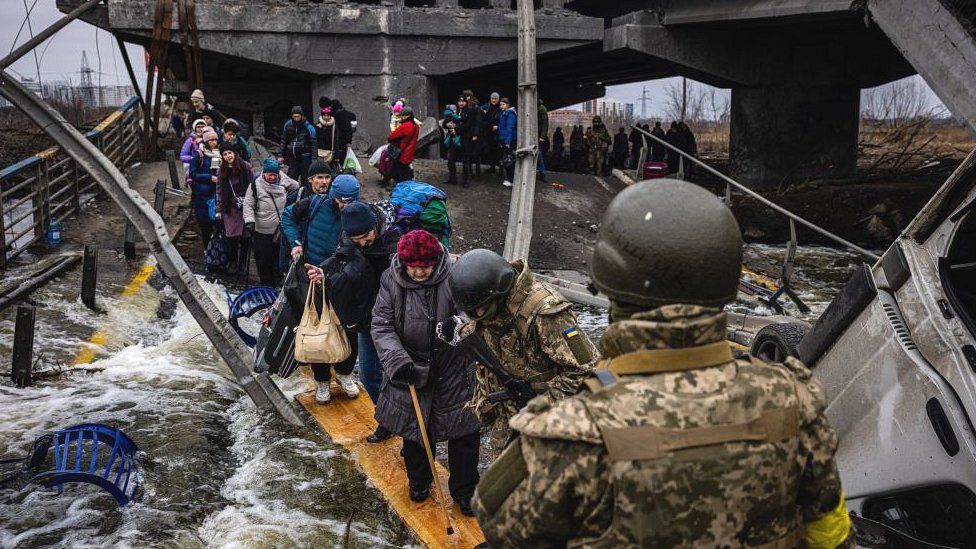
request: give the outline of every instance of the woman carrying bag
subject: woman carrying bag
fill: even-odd
[[[300,188],[298,182],[280,173],[280,165],[276,159],[269,157],[264,161],[262,174],[247,187],[244,203],[243,215],[245,227],[251,235],[253,245],[255,261],[261,285],[273,287],[277,287],[281,276],[279,265],[279,247],[282,235],[280,225],[282,212],[286,206],[287,194]]]
[[[480,445],[479,423],[471,408],[466,406],[472,395],[475,382],[474,363],[462,351],[441,342],[435,335],[436,324],[457,314],[446,281],[454,261],[434,235],[422,230],[414,230],[401,237],[391,265],[381,277],[379,293],[373,311],[371,332],[385,373],[375,416],[380,425],[403,437],[403,454],[408,477],[410,498],[417,503],[427,499],[434,479],[418,420],[423,418],[430,444],[448,440],[449,490],[463,514],[471,516],[470,500],[479,479],[477,468]],[[416,402],[420,417],[415,409],[412,389],[416,391]]]
[[[251,167],[249,163],[238,157],[231,143],[225,142],[219,146],[221,161],[217,176],[216,209],[216,219],[223,224],[223,231],[231,264],[230,271],[237,271],[244,268],[249,251],[249,241],[245,230],[243,210],[245,195],[252,177]]]
[[[321,109],[319,120],[316,124],[317,154],[317,158],[328,164],[334,172],[338,170],[338,159],[340,155],[336,149],[336,124],[335,120],[332,116],[330,107],[326,107]]]

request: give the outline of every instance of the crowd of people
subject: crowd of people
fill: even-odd
[[[598,348],[580,327],[572,305],[553,287],[539,281],[524,261],[508,262],[492,249],[474,249],[458,255],[449,250],[449,231],[404,222],[391,200],[363,201],[357,176],[336,169],[351,135],[336,100],[322,99],[319,123],[310,123],[297,106],[282,131],[282,156],[265,158],[256,177],[237,133],[203,103],[183,156],[204,241],[217,229],[236,244],[230,251],[238,265],[252,247],[262,284],[277,286],[284,268],[295,264],[311,285],[324,284],[352,352],[340,363],[312,364],[316,403],[326,407],[333,400],[332,373],[344,398],[362,398],[360,386],[375,405],[376,429],[365,441],[383,445],[400,438],[410,500],[429,500],[434,479],[425,444],[447,441],[450,494],[463,515],[475,516],[492,546],[702,546],[825,547],[852,546],[853,538],[834,457],[837,441],[824,416],[824,392],[805,367],[792,357],[780,366],[735,358],[726,342],[724,305],[735,299],[742,256],[741,233],[729,210],[711,193],[682,181],[637,184],[620,193],[607,209],[592,262],[593,283],[610,298],[610,325]],[[441,124],[452,184],[468,185],[483,165],[511,185],[517,116],[507,98],[494,93],[483,107],[469,91],[444,110]],[[602,173],[608,161],[621,164],[626,146],[640,154],[639,143],[621,130],[612,138],[596,116],[592,128],[571,130],[569,156],[582,150],[592,173]],[[417,183],[411,167],[419,131],[411,107],[402,100],[393,103],[388,148],[397,187]],[[703,264],[683,241],[687,234],[704,234],[714,241]],[[489,434],[492,464],[482,479],[478,469],[482,431]],[[565,159],[565,139],[556,127],[550,158],[538,157],[558,165]],[[663,139],[677,144],[681,129],[675,123]],[[548,128],[540,124],[540,143],[549,141]]]

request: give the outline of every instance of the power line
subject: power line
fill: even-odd
[[[32,39],[34,36],[32,28],[32,24],[30,18],[32,9],[27,6],[27,0],[23,0],[23,5],[25,9],[27,25]],[[40,84],[41,80],[40,73],[38,55],[35,47],[32,51],[35,62],[35,66],[37,73],[38,83]],[[38,0],[35,0],[34,4],[35,6]]]
[[[34,0],[34,2],[21,24],[17,34],[14,39],[8,54],[12,53],[16,46],[20,35],[24,27],[27,23],[30,14],[36,5],[38,0]]]

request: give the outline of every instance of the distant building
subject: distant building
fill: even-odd
[[[21,83],[27,90],[44,100],[51,103],[78,103],[90,108],[115,107],[119,106],[135,95],[133,87],[128,85],[91,86],[75,85],[67,81],[52,81],[40,82],[28,77],[21,78]],[[5,99],[0,97],[0,107],[9,107],[13,105]]]
[[[580,125],[585,127],[591,125],[593,114],[583,111],[567,109],[553,110],[549,112],[549,127],[551,132],[554,132],[556,127],[562,127],[565,134],[568,132],[567,128],[571,129],[575,125]]]

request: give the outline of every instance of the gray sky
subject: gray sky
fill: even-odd
[[[36,48],[37,65],[33,54],[26,55],[11,66],[14,74],[37,79],[38,66],[42,80],[68,80],[79,83],[82,52],[86,52],[89,64],[94,72],[92,76],[94,84],[111,85],[126,85],[130,83],[116,40],[112,35],[89,24],[76,20],[60,31],[55,36]],[[0,0],[3,15],[0,19],[0,47],[5,55],[14,47],[14,38],[25,19],[27,9],[32,7],[30,21],[35,34],[59,20],[64,15],[57,9],[55,0],[26,0],[26,9],[24,0]],[[146,76],[144,50],[140,45],[127,47],[140,88],[144,87]],[[16,45],[21,44],[30,38],[30,31],[25,24]]]

